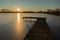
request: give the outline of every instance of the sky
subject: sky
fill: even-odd
[[[6,8],[7,9],[14,9],[15,11],[16,8],[20,8],[22,10],[27,11],[25,10],[29,11],[27,10],[31,11],[35,11],[42,10],[51,9],[60,8],[60,0],[0,0],[0,9]]]

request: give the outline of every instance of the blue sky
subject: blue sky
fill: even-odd
[[[24,10],[35,10],[33,11],[40,10],[51,9],[60,8],[60,0],[0,0],[0,9],[5,8],[11,9],[18,8],[22,8]]]

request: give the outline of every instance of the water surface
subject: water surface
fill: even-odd
[[[25,22],[24,23],[23,17],[46,17],[47,19],[46,20],[49,26],[54,34],[56,38],[56,40],[60,40],[60,16],[51,15],[42,13],[34,13],[36,14],[32,13],[0,13],[0,40],[23,40],[23,39],[25,36],[28,30],[28,28],[31,28],[31,24],[28,22],[29,23]],[[34,24],[33,22],[32,24]],[[28,27],[27,25],[28,23]]]

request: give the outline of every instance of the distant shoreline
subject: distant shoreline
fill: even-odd
[[[0,12],[1,13],[43,13],[53,15],[60,16],[60,12]]]
[[[44,14],[56,15],[56,16],[60,16],[60,12],[47,12]]]

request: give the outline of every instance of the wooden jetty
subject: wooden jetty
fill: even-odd
[[[25,38],[23,39],[26,40],[55,40],[55,38],[52,32],[51,31],[51,30],[48,25],[46,21],[46,18],[36,17],[23,17],[23,19],[37,19],[37,20],[30,30],[27,34]]]

